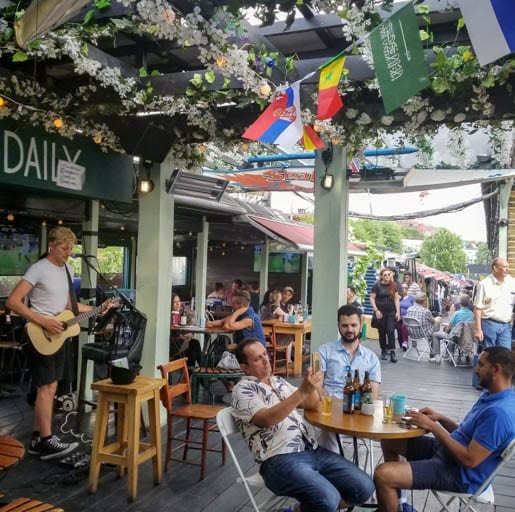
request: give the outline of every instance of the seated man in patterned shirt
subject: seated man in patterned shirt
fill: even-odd
[[[267,352],[257,339],[245,339],[240,342],[236,350],[236,356],[248,378],[242,380],[235,385],[232,396],[233,415],[257,462],[261,464],[260,473],[269,489],[278,495],[292,497],[299,501],[301,511],[335,512],[341,508],[365,502],[374,492],[373,482],[368,475],[346,459],[317,445],[313,427],[306,423],[296,408],[317,409],[322,381],[322,372],[313,373],[310,367],[298,389],[280,377],[273,376]]]
[[[433,331],[438,330],[441,321],[441,317],[434,318],[432,314],[426,306],[427,304],[427,295],[423,292],[417,292],[415,296],[415,302],[412,306],[408,308],[405,318],[412,318],[418,320],[422,328],[416,328],[419,332],[415,332],[413,336],[420,338],[424,337],[428,340],[428,344],[431,345]]]

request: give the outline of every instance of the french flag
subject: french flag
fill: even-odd
[[[481,65],[483,66],[515,51],[515,0],[459,0],[459,5],[475,52]]]
[[[303,135],[303,128],[301,116],[299,92],[300,81],[299,80],[286,89],[286,91],[275,99],[260,116],[244,133],[241,137],[279,145],[285,149],[291,149]]]

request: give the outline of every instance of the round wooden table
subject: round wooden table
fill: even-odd
[[[347,414],[343,413],[343,400],[339,399],[333,399],[332,410],[331,415],[322,415],[321,408],[321,402],[318,411],[311,411],[305,410],[304,415],[307,421],[313,425],[322,429],[340,434],[363,438],[376,439],[402,439],[419,437],[425,434],[425,430],[417,427],[408,429],[400,427],[395,421],[392,423],[383,423],[382,401],[374,401],[375,411],[373,416],[367,416],[359,413]]]
[[[7,436],[0,436],[0,473],[4,472],[11,467],[17,464],[21,458],[25,455],[25,449],[22,443],[15,439],[11,437]]]

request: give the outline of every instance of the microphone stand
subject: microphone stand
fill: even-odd
[[[122,305],[132,311],[136,311],[141,314],[127,296],[117,288],[113,282],[107,278],[101,273],[99,268],[90,262],[90,258],[97,258],[93,255],[87,255],[81,254],[80,257],[87,267],[94,271],[99,279],[105,284],[107,285],[107,291],[114,291],[117,296],[121,299]],[[110,322],[112,314],[107,313],[97,324],[94,328],[90,330],[90,334],[100,330]],[[102,287],[104,294],[106,290]]]
[[[97,277],[107,284],[108,289],[107,291],[115,291],[117,295],[121,298],[123,303],[128,307],[132,309],[135,309],[134,305],[128,297],[124,293],[120,291],[112,281],[107,278],[101,273],[99,268],[94,265],[90,262],[90,258],[97,258],[93,255],[80,255],[80,257],[87,266],[96,273]],[[104,289],[101,291],[106,291]]]

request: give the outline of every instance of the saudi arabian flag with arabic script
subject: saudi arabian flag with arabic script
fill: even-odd
[[[389,113],[399,107],[406,101],[430,84],[417,22],[413,7],[410,3],[398,11],[371,32],[370,39],[375,70],[383,100],[385,111]]]

